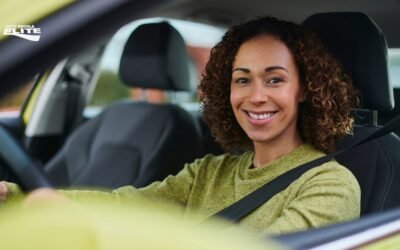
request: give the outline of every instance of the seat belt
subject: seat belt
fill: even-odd
[[[265,184],[251,193],[244,197],[217,213],[206,219],[206,221],[215,217],[227,219],[232,222],[237,222],[244,217],[267,201],[276,194],[283,190],[307,171],[322,164],[332,160],[337,156],[342,154],[353,148],[383,136],[391,132],[392,132],[400,126],[400,114],[388,122],[382,127],[349,146],[345,148],[316,159],[301,165],[275,178],[271,181]]]

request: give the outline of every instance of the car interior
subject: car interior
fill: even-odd
[[[162,180],[169,174],[175,174],[181,169],[185,163],[190,162],[202,155],[202,132],[198,123],[187,111],[175,104],[151,103],[144,101],[134,101],[124,100],[111,105],[101,112],[101,114],[83,124],[71,134],[61,150],[44,166],[44,170],[52,183],[57,186],[91,186],[115,188],[127,185],[133,185],[137,187],[143,187],[157,180]],[[121,59],[119,74],[124,83],[128,86],[166,90],[189,90],[189,77],[188,60],[183,39],[171,25],[165,22],[143,24],[133,31],[125,45]]]
[[[80,3],[66,8],[65,15],[87,8],[95,14],[76,26],[75,32],[54,33],[54,44],[43,44],[48,57],[36,66],[23,61],[38,57],[42,50],[37,48],[8,67],[0,58],[0,82],[26,81],[27,77],[17,73],[25,70],[29,78],[36,74],[35,83],[22,108],[21,114],[15,119],[0,119],[0,123],[26,151],[54,187],[94,187],[111,189],[126,185],[142,187],[176,173],[187,163],[208,154],[219,154],[224,152],[214,140],[201,115],[201,109],[189,110],[176,103],[153,103],[142,100],[125,99],[114,102],[92,117],[84,117],[83,111],[99,77],[99,64],[106,45],[110,38],[121,25],[137,18],[134,13],[150,9],[163,1],[149,1],[142,5],[131,3],[125,5],[124,1],[116,1],[109,6]],[[389,71],[388,48],[400,44],[400,38],[393,35],[395,27],[374,16],[374,11],[365,6],[361,9],[354,7],[345,8],[344,0],[337,3],[327,2],[326,8],[309,8],[299,7],[299,12],[295,11],[298,2],[278,17],[301,23],[318,35],[331,53],[337,57],[351,77],[361,96],[361,107],[354,110],[355,120],[354,132],[338,144],[338,149],[343,149],[372,133],[399,113],[395,102],[400,96],[400,89],[395,89]],[[154,10],[169,18],[139,24],[129,35],[123,49],[117,74],[122,83],[128,88],[155,89],[166,91],[195,91],[189,84],[191,76],[190,61],[183,36],[167,19],[172,17],[184,19],[178,11],[197,7],[199,11],[189,14],[192,19],[225,28],[234,23],[248,19],[245,15],[231,16],[238,10],[228,11],[230,7],[220,1],[213,4],[227,11],[207,11],[208,1],[184,1]],[[396,193],[400,188],[400,162],[398,130],[392,133],[348,151],[336,159],[351,170],[359,182],[362,191],[361,204],[361,217],[366,219],[334,226],[319,230],[312,230],[277,237],[277,240],[299,249],[307,248],[356,233],[366,227],[374,227],[399,218],[400,214],[395,208],[400,207],[400,196]],[[0,54],[7,50],[29,50],[30,45],[14,39],[0,43]],[[0,180],[21,181],[19,177],[7,168],[8,161],[0,159]],[[39,23],[46,27],[59,24],[65,19],[53,15]],[[268,13],[272,15],[281,13],[288,1],[274,5]],[[104,27],[105,30],[89,32],[90,21],[92,26]],[[252,13],[261,15],[262,10],[250,5]],[[102,8],[116,8],[105,15],[101,14]],[[80,34],[92,34],[92,36],[82,36],[82,42],[75,37]],[[63,36],[70,38],[65,45],[60,42]],[[107,18],[117,20],[111,25],[106,22]],[[79,43],[92,44],[81,48]],[[6,92],[8,87],[4,85],[1,90]],[[372,216],[381,213],[379,218]],[[74,53],[79,48],[80,54]]]
[[[377,117],[379,113],[392,109],[394,105],[393,96],[393,88],[389,79],[389,74],[387,56],[387,45],[385,37],[379,27],[368,17],[361,13],[349,12],[339,13],[323,13],[314,15],[305,20],[303,24],[315,32],[323,41],[325,45],[342,64],[347,71],[352,77],[353,83],[360,92],[361,104],[361,110],[355,110],[356,122],[353,134],[349,136],[341,143],[340,148],[345,147],[377,129]],[[399,206],[400,200],[396,193],[400,184],[399,168],[400,159],[398,154],[392,150],[400,145],[399,136],[393,133],[351,150],[347,153],[337,158],[338,161],[351,170],[358,180],[362,190],[361,213],[365,214]]]
[[[175,174],[187,163],[208,153],[206,145],[216,142],[206,142],[203,134],[210,134],[202,122],[201,114],[192,114],[175,104],[155,104],[144,101],[130,101],[124,100],[109,106],[99,115],[83,124],[70,134],[63,148],[42,168],[54,186],[77,186],[115,188],[126,185],[145,186],[157,180],[161,180],[169,174]],[[382,32],[370,18],[363,14],[354,12],[315,14],[302,23],[318,34],[328,48],[342,63],[353,79],[355,85],[361,93],[362,108],[355,110],[356,124],[353,135],[349,136],[340,144],[339,148],[345,147],[377,129],[377,120],[380,112],[386,112],[394,107],[393,90],[389,78],[386,41]],[[183,39],[175,29],[166,22],[142,24],[133,31],[125,45],[120,63],[119,74],[123,82],[129,86],[134,87],[168,90],[190,90],[188,85],[189,79],[188,59]],[[400,198],[395,193],[400,184],[399,168],[400,158],[393,149],[400,143],[398,136],[393,133],[378,140],[356,148],[337,158],[339,162],[348,167],[356,176],[362,189],[362,215],[400,206]],[[376,83],[381,87],[376,90]]]

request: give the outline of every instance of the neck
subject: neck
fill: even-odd
[[[260,143],[256,142],[253,143],[254,147],[255,155],[254,153],[253,163],[254,167],[259,167],[267,164],[289,153],[293,150],[300,146],[303,142],[300,136],[296,135],[294,139],[289,141],[285,140],[281,140],[277,142]]]

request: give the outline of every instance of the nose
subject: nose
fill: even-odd
[[[263,104],[263,103],[267,102],[269,98],[268,96],[268,92],[264,87],[262,83],[255,83],[252,88],[251,91],[249,100],[252,104],[257,105]]]

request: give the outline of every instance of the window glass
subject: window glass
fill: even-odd
[[[101,72],[92,98],[90,104],[92,106],[96,106],[101,107],[106,105],[116,100],[130,97],[130,89],[123,84],[118,75],[115,71],[110,69],[104,68]]]
[[[121,28],[112,38],[106,48],[101,63],[101,72],[96,87],[90,100],[89,105],[85,110],[85,115],[90,116],[99,112],[101,108],[117,100],[126,98],[135,99],[146,100],[150,102],[173,102],[178,103],[189,109],[194,109],[198,108],[197,85],[202,74],[209,56],[211,47],[220,39],[225,31],[225,29],[207,25],[185,21],[168,19],[154,18],[150,19],[139,20],[131,23]],[[174,93],[151,89],[145,90],[137,88],[130,88],[124,85],[118,74],[119,61],[123,50],[124,45],[132,31],[139,25],[144,23],[159,22],[165,20],[167,21],[177,29],[181,34],[185,41],[188,54],[192,60],[189,67],[191,71],[190,78],[190,84],[193,90],[189,93]]]
[[[394,88],[400,88],[400,49],[389,49],[388,53],[389,57],[390,67],[390,75],[392,84]]]

